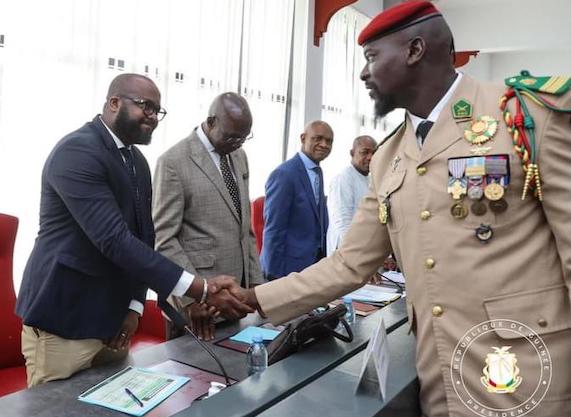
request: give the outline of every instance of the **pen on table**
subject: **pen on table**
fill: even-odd
[[[125,387],[124,390],[129,397],[134,401],[141,407],[144,407],[144,405],[142,401],[132,392],[129,388]]]

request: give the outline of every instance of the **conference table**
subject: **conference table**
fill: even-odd
[[[268,367],[264,373],[247,377],[246,354],[211,343],[210,347],[220,359],[231,379],[239,381],[210,398],[199,401],[190,402],[173,415],[177,417],[190,416],[312,416],[316,415],[339,416],[418,416],[418,389],[414,361],[414,339],[408,330],[405,299],[401,299],[366,317],[359,318],[353,326],[354,340],[348,343],[332,338],[316,341],[306,348]],[[124,361],[83,371],[66,380],[54,381],[0,398],[0,415],[14,417],[60,417],[123,416],[126,414],[76,400],[79,395],[127,366],[152,367],[167,361],[177,361],[212,373],[221,374],[216,363],[191,336],[187,335],[131,353]],[[390,357],[386,396],[382,400],[377,386],[371,381],[365,381],[358,393],[356,389],[367,342],[382,317],[385,323]],[[244,328],[265,322],[257,315],[251,315],[237,322],[224,322],[217,326],[216,341],[222,340]]]

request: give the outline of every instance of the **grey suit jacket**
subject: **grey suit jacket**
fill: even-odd
[[[187,271],[205,278],[223,274],[231,275],[242,281],[246,287],[263,282],[254,236],[251,227],[251,216],[248,185],[249,170],[246,154],[241,148],[229,155],[240,193],[242,212],[242,219],[239,218],[227,188],[219,171],[194,130],[188,137],[182,140],[168,150],[158,159],[153,184],[153,202],[152,207],[156,236],[156,249]],[[173,303],[178,307],[189,304],[191,300],[186,298]]]

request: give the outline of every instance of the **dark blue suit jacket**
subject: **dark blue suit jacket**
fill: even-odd
[[[46,161],[42,175],[39,233],[25,270],[17,302],[16,311],[26,325],[35,327],[68,339],[97,338],[104,339],[113,337],[119,329],[132,299],[144,302],[147,286],[162,296],[168,296],[179,280],[182,269],[153,250],[154,230],[150,212],[151,188],[149,168],[143,154],[133,146],[133,151],[142,205],[142,213],[139,227],[136,216],[135,199],[127,170],[120,153],[110,134],[97,116],[80,129],[69,134],[56,145]]]
[[[298,272],[317,261],[325,252],[325,238],[328,225],[328,216],[322,186],[320,204],[316,205],[313,190],[303,162],[297,153],[294,157],[281,164],[271,173],[266,185],[264,209],[264,220],[263,243],[261,258],[262,269],[265,275],[270,278],[282,277],[292,272]]]

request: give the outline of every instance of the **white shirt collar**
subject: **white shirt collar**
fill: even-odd
[[[209,153],[216,152],[214,147],[206,135],[201,125],[202,124],[199,124],[196,130],[197,135]]]
[[[458,86],[463,75],[461,72],[456,71],[458,75],[453,83],[444,95],[432,110],[426,119],[420,117],[413,114],[407,110],[407,113],[410,119],[412,124],[413,130],[415,133],[418,126],[422,121],[427,120],[435,123],[443,109],[452,96],[454,92]]]
[[[126,146],[118,137],[106,124],[101,117],[100,115],[99,118],[100,120],[104,126],[108,131],[113,139],[118,149],[124,148],[128,148],[128,149],[132,148],[130,146]]]

